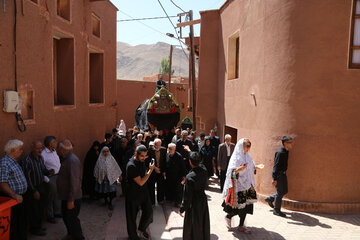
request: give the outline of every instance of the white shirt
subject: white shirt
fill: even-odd
[[[61,166],[59,157],[55,150],[53,151],[51,151],[47,148],[45,148],[42,152],[41,154],[44,160],[44,163],[47,169],[49,170],[54,169],[56,175],[59,171]],[[45,181],[48,182],[49,180],[45,175]]]
[[[225,146],[226,144],[227,152],[227,156],[230,157],[231,156],[231,152],[230,143],[229,146],[226,142]]]

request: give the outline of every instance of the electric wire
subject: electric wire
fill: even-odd
[[[186,53],[182,45],[182,41],[181,43],[180,38],[178,34],[175,26],[171,20],[169,16],[161,3],[160,0],[157,0],[162,9],[166,15],[168,19],[173,27],[177,36],[177,39],[179,42],[183,52],[189,61],[189,57]]]
[[[149,17],[151,18],[139,18],[123,19],[117,20],[117,22],[133,21],[148,20],[159,19],[163,19],[168,17]],[[170,18],[174,18],[179,16],[169,16]]]
[[[161,34],[167,36],[166,34],[146,24],[139,20],[135,20],[137,21],[143,25],[153,30],[153,31],[157,31],[156,32]],[[118,11],[131,18],[134,18],[128,14],[124,12],[119,9]]]
[[[174,5],[183,12],[185,13],[185,11],[183,9],[173,2],[173,0],[170,0],[173,5]]]

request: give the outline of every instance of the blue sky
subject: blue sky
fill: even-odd
[[[162,19],[149,20],[138,22],[140,21],[118,22],[117,25],[117,41],[125,42],[131,45],[146,44],[152,44],[160,41],[175,45],[180,44],[177,40],[169,37],[164,34],[171,33],[175,35],[175,30],[167,18]],[[161,17],[166,16],[157,0],[110,0],[119,10],[117,17],[118,20],[124,19],[135,18]],[[225,0],[174,0],[172,1],[185,11],[193,10],[195,20],[200,18],[199,11],[214,9],[219,9]],[[182,11],[172,4],[170,0],[160,0],[164,8],[169,16],[175,16]],[[195,32],[195,36],[198,36],[200,31],[200,27],[198,23],[194,28]],[[189,27],[183,28],[183,36],[188,36],[189,31]],[[176,26],[178,18],[170,18],[175,26]]]

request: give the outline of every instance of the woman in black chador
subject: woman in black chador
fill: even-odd
[[[190,152],[190,161],[191,171],[187,174],[185,184],[184,190],[183,199],[180,210],[181,217],[184,211],[185,213],[183,232],[183,240],[210,240],[210,223],[208,205],[207,201],[207,197],[205,193],[205,189],[208,175],[206,170],[200,165],[200,158],[198,152]]]
[[[209,178],[214,175],[215,169],[214,171],[215,163],[214,165],[215,155],[215,151],[213,146],[211,146],[211,142],[209,137],[206,137],[204,146],[200,149],[200,153],[201,159],[202,164],[206,167],[208,175],[208,179]]]
[[[98,141],[94,141],[91,147],[87,153],[84,162],[83,176],[82,183],[82,190],[84,195],[88,194],[91,199],[95,197],[95,189],[94,191],[96,181],[93,173],[99,154],[100,143]]]

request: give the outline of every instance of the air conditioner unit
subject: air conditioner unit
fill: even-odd
[[[4,104],[3,111],[6,112],[19,112],[21,107],[20,106],[20,99],[18,93],[15,91],[11,91],[5,90],[4,93]]]

